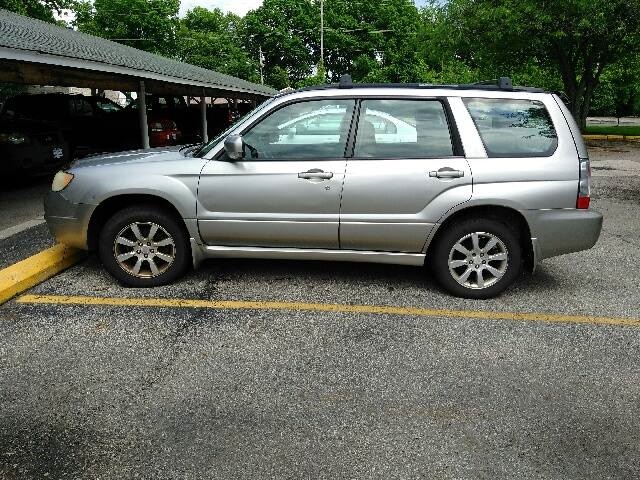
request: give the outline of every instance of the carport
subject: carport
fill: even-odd
[[[207,142],[206,97],[219,97],[257,101],[275,94],[273,89],[209,70],[143,51],[114,42],[75,31],[0,9],[0,82],[28,85],[43,85],[137,92],[139,104],[139,118],[142,148],[149,148],[147,124],[146,93],[182,95],[200,98],[203,139]]]

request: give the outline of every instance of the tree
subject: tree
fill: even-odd
[[[231,13],[224,13],[219,9],[210,10],[200,7],[196,7],[188,11],[181,21],[177,34],[178,58],[188,63],[255,82],[260,80],[258,72],[259,68],[257,59],[252,59],[242,45],[242,23],[240,17]]]
[[[355,81],[375,79],[379,81],[418,81],[424,67],[416,52],[416,39],[420,22],[417,9],[411,0],[386,0],[378,2],[359,0],[324,0],[324,66],[329,80],[336,81],[345,73],[351,73]],[[262,6],[248,14],[244,19],[245,45],[252,53],[252,57],[257,58],[260,46],[265,56],[265,76],[276,80],[280,86],[286,83],[297,85],[316,73],[320,60],[320,0],[265,0]],[[285,71],[289,78],[285,83],[284,76]]]
[[[368,81],[413,82],[418,81],[423,66],[417,54],[416,44],[420,21],[417,9],[411,0],[389,0],[374,2],[359,0],[326,0],[325,5],[325,66],[332,80],[337,81],[341,75],[347,73],[351,74],[355,81]],[[319,44],[319,31],[314,39],[314,52]],[[317,7],[318,1],[313,4]]]
[[[506,72],[510,68],[519,69],[523,63],[535,64],[541,70],[553,68],[561,79],[565,91],[569,98],[571,110],[583,129],[586,124],[586,119],[594,92],[608,66],[634,57],[640,50],[640,0],[451,0],[447,10],[449,18],[448,26],[455,39],[459,56],[469,61],[471,65],[491,65],[502,68]]]
[[[168,56],[175,56],[176,34],[178,23],[179,0],[85,0],[77,3],[75,7],[76,18],[73,24],[80,31],[108,39],[143,50]]]
[[[630,61],[616,63],[610,66],[603,74],[598,88],[595,92],[592,104],[592,109],[595,114],[606,116],[615,116],[618,118],[637,114],[640,100],[640,80],[637,75],[640,70],[640,55]]]
[[[64,9],[71,8],[72,0],[0,0],[0,8],[8,10],[26,16],[53,23],[55,23],[54,11],[59,14]]]
[[[312,74],[316,59],[313,54],[313,38],[319,27],[319,17],[313,4],[308,0],[264,0],[263,4],[255,10],[249,12],[243,19],[244,47],[250,54],[251,58],[258,60],[260,48],[265,58],[264,74],[266,82],[277,88],[283,88],[299,82]]]

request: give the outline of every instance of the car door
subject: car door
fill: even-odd
[[[238,161],[231,161],[224,153],[206,164],[201,174],[198,195],[198,224],[202,239],[208,245],[311,248],[338,249],[340,243],[338,237],[340,197],[346,163],[345,152],[348,134],[352,122],[355,100],[302,100],[282,106],[271,112],[243,132],[245,157]],[[327,122],[317,122],[314,129],[303,128],[301,124],[311,117],[327,117]]]
[[[357,132],[352,156],[348,160],[340,216],[340,246],[344,249],[402,252],[421,252],[434,225],[449,209],[470,199],[472,194],[472,174],[459,142],[455,142],[455,127],[448,114],[444,100],[434,99],[393,98],[389,99],[362,99],[359,104]]]

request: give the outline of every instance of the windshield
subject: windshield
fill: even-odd
[[[238,125],[250,116],[257,112],[262,110],[270,104],[276,98],[274,97],[268,99],[252,110],[243,116],[229,127],[218,135],[217,137],[203,145],[197,150],[193,154],[194,157],[202,157],[208,153],[212,149],[224,138]]]

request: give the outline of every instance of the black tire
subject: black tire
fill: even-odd
[[[437,239],[429,263],[436,278],[441,286],[454,296],[473,299],[486,299],[499,295],[517,279],[522,270],[522,254],[518,233],[500,221],[479,218],[463,220],[447,228]],[[480,247],[479,252],[495,237],[501,242],[486,253],[473,253],[473,233],[480,233],[478,243]],[[469,250],[468,255],[452,248],[463,239],[461,245]],[[450,255],[452,261],[460,263],[461,266],[450,269],[449,265]],[[495,270],[503,274],[499,276],[486,268],[491,267]],[[506,264],[501,260],[492,259],[506,257]],[[457,280],[454,274],[462,281],[466,281],[464,285]],[[477,271],[476,265],[482,271]],[[481,287],[485,282],[487,286]],[[464,279],[465,274],[469,275]]]
[[[100,232],[98,249],[100,260],[108,271],[123,285],[133,287],[154,287],[170,283],[184,274],[190,265],[191,253],[187,234],[181,220],[174,215],[154,205],[140,205],[122,209],[109,218]],[[136,223],[138,231],[145,240],[142,245],[136,237],[134,230],[129,227]],[[118,237],[134,242],[134,246],[115,244]],[[121,264],[116,258],[117,254],[124,255],[132,254],[132,256]],[[154,225],[158,227],[152,237],[154,241],[150,246],[147,241]],[[133,274],[139,259],[141,265],[137,274]],[[152,262],[156,269],[155,274],[152,270]],[[172,261],[163,260],[171,257]]]

